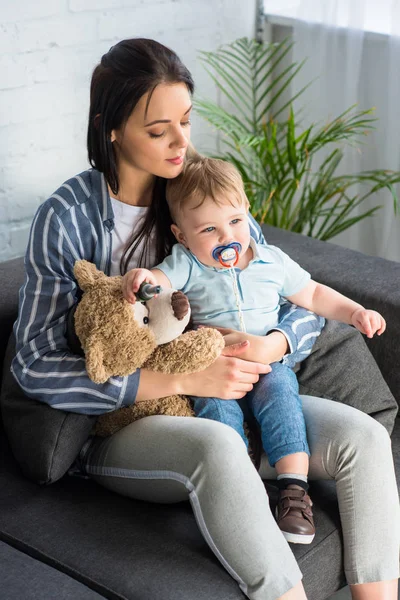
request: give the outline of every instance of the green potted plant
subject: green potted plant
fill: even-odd
[[[227,110],[214,102],[203,99],[195,100],[195,111],[222,134],[222,150],[217,157],[233,162],[241,173],[253,215],[260,223],[266,223],[321,239],[328,240],[361,220],[373,215],[382,206],[378,205],[356,215],[354,209],[385,187],[390,190],[395,214],[399,207],[394,185],[400,181],[400,173],[386,170],[373,170],[350,175],[337,174],[343,157],[345,145],[358,143],[373,127],[372,110],[360,111],[353,106],[326,124],[313,124],[304,129],[293,109],[293,101],[301,95],[305,87],[285,102],[290,85],[303,64],[287,63],[292,44],[286,41],[276,44],[262,43],[244,37],[213,52],[200,52],[200,59],[222,94],[235,110]],[[321,163],[313,170],[315,162]],[[359,192],[361,182],[363,192]]]

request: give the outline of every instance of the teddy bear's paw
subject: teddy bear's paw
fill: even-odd
[[[188,398],[180,395],[174,395],[154,400],[145,401],[140,403],[141,412],[142,416],[161,415],[188,417],[194,416],[194,412]]]
[[[183,334],[171,342],[157,347],[149,359],[145,362],[145,368],[156,371],[167,373],[190,373],[203,370],[213,363],[220,354],[225,346],[224,338],[217,330],[209,328],[202,328],[196,331],[190,331]]]
[[[141,417],[138,413],[137,406],[135,403],[134,405],[116,410],[99,416],[96,422],[94,433],[101,437],[108,437]]]
[[[149,416],[162,415],[186,417],[191,417],[195,415],[191,404],[187,397],[179,395],[174,395],[163,398],[143,401],[130,407],[124,407],[115,411],[101,415],[97,420],[94,433],[101,437],[107,437],[113,434],[137,420]]]

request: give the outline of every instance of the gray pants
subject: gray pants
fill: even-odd
[[[200,530],[212,550],[246,595],[252,600],[275,600],[301,580],[301,573],[289,546],[283,537],[271,513],[265,488],[249,457],[239,434],[230,427],[218,422],[192,418],[153,416],[137,421],[111,437],[94,443],[85,458],[87,472],[99,483],[116,492],[133,498],[155,502],[178,502],[189,498]],[[370,417],[353,408],[331,401],[303,395],[303,405],[311,454],[310,463],[310,479],[334,479],[336,483],[345,549],[345,572],[349,584],[393,579],[399,577],[399,507],[389,435],[383,426]],[[275,472],[264,459],[260,472],[262,478],[274,478]]]

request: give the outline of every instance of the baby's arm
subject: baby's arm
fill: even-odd
[[[147,269],[139,268],[132,269],[125,274],[122,279],[122,289],[124,298],[129,302],[133,304],[136,302],[136,297],[135,293],[139,290],[141,284],[145,281],[153,285],[161,285],[162,288],[170,288],[172,287],[170,282],[163,272],[158,269],[154,269],[151,271]]]
[[[326,318],[338,320],[352,325],[371,339],[376,332],[379,336],[386,330],[386,322],[378,312],[364,308],[364,307],[329,287],[310,280],[306,287],[299,292],[287,298],[293,303],[308,309]]]

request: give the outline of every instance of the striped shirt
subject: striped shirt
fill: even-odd
[[[105,384],[96,384],[88,378],[84,359],[70,352],[66,337],[67,315],[71,307],[78,302],[81,294],[72,269],[76,260],[85,259],[93,263],[106,274],[110,274],[114,215],[104,176],[95,169],[90,169],[65,182],[51,197],[38,208],[32,224],[25,259],[25,281],[19,292],[19,315],[14,327],[16,339],[16,355],[12,363],[13,374],[27,396],[56,408],[68,411],[96,415],[130,405],[134,402],[139,384],[140,370],[127,377],[111,377]],[[288,362],[304,358],[297,350],[306,336],[314,341],[321,331],[321,321],[306,310],[289,305],[277,329],[284,333],[294,354],[285,358]],[[259,243],[266,243],[258,224],[250,217],[251,235]]]

